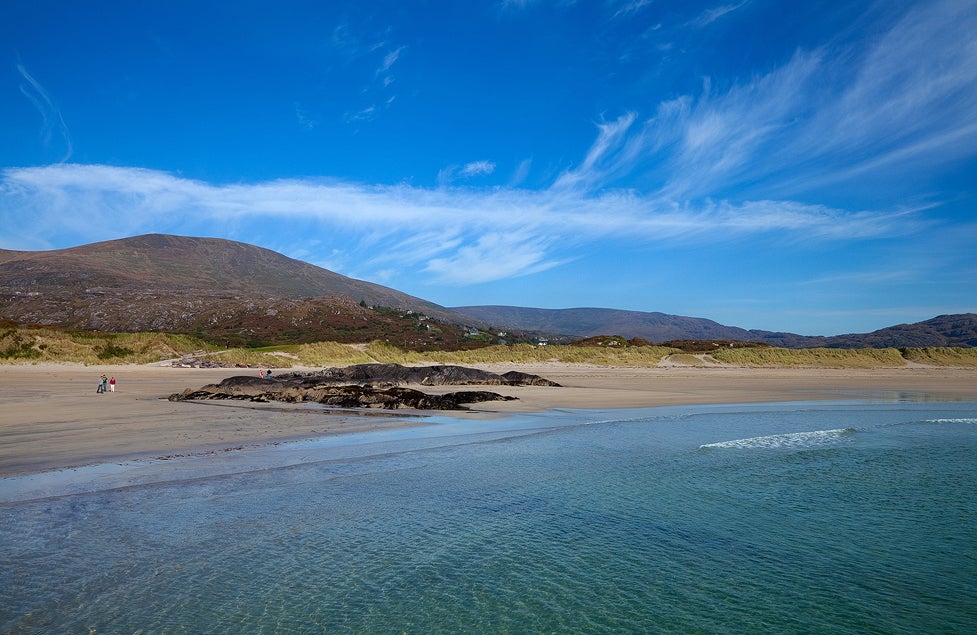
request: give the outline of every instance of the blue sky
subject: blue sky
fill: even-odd
[[[447,306],[499,304],[552,308],[605,307],[706,317],[728,325],[815,335],[863,331],[977,309],[977,1],[831,2],[612,0],[517,0],[330,2],[66,2],[6,0],[0,4],[0,249],[46,250],[154,232],[241,240]]]

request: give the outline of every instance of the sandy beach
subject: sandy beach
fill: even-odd
[[[285,440],[425,424],[424,419],[403,411],[371,411],[366,414],[323,414],[318,407],[240,402],[168,402],[168,395],[254,370],[180,368],[163,366],[92,366],[42,364],[0,366],[0,478],[113,461],[239,451]],[[451,416],[471,419],[474,426],[489,416],[557,408],[605,409],[681,405],[793,401],[927,394],[940,399],[977,400],[977,369],[914,367],[874,370],[715,368],[613,368],[561,364],[479,366],[495,372],[514,370],[536,374],[560,383],[561,387],[488,387],[493,391],[519,398],[515,401],[478,403],[470,412],[451,412]],[[117,378],[117,390],[103,395],[95,391],[101,373]],[[428,392],[449,392],[459,387],[417,387]]]

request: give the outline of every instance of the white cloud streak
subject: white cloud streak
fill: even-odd
[[[395,79],[392,69],[403,57],[408,49],[406,45],[391,49],[386,38],[390,33],[363,35],[349,23],[343,22],[333,29],[331,39],[332,46],[346,66],[359,69],[368,63],[372,66],[372,74],[364,84],[362,92],[365,99],[362,107],[347,111],[343,117],[344,123],[356,125],[375,120],[379,116],[394,103],[396,96],[390,95]],[[305,119],[300,118],[300,123],[305,123]]]
[[[473,176],[488,175],[493,173],[496,166],[493,162],[483,160],[466,164],[462,169],[461,172],[464,176]]]
[[[391,67],[397,62],[402,53],[406,49],[405,45],[387,53],[384,57],[380,66],[377,70],[377,74],[380,75],[384,74],[390,71]]]
[[[700,14],[693,22],[694,25],[700,27],[706,26],[714,22],[724,16],[742,7],[747,4],[746,0],[733,4],[718,6],[707,10]]]
[[[776,232],[813,239],[834,240],[909,232],[919,226],[912,214],[894,215],[867,211],[853,213],[797,203],[772,201],[682,203],[618,191],[589,195],[559,187],[538,191],[518,189],[420,188],[405,185],[377,186],[314,180],[282,180],[251,184],[215,185],[150,170],[94,165],[59,165],[5,170],[0,181],[0,221],[13,229],[4,248],[41,248],[68,231],[79,243],[147,232],[227,235],[227,228],[298,227],[287,251],[308,251],[310,237],[320,246],[324,235],[335,236],[335,243],[326,245],[331,255],[342,245],[350,253],[370,254],[361,267],[378,269],[394,263],[418,267],[418,273],[441,282],[467,284],[530,274],[551,268],[575,257],[575,247],[605,240],[662,244],[673,242],[705,243]]]
[[[449,186],[459,180],[465,181],[477,177],[490,175],[495,171],[496,165],[493,161],[481,160],[468,163],[463,166],[451,165],[440,170],[437,176],[437,182],[442,186]]]
[[[69,160],[73,153],[73,147],[68,128],[61,113],[41,84],[33,78],[22,64],[17,64],[17,70],[26,83],[20,85],[20,91],[34,106],[42,118],[42,135],[45,146],[50,146],[54,135],[58,136],[64,144],[64,153],[59,161],[64,162]]]
[[[652,0],[627,0],[614,12],[613,17],[614,19],[627,16],[631,14],[636,13],[652,3]]]

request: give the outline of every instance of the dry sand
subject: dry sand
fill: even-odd
[[[370,412],[381,416],[327,415],[312,407],[234,402],[169,402],[166,397],[187,388],[197,388],[248,370],[179,368],[155,366],[92,366],[42,364],[0,366],[0,477],[129,459],[177,456],[241,450],[283,440],[424,424],[424,419],[407,417],[408,413]],[[703,368],[613,368],[561,364],[515,365],[479,366],[497,372],[512,370],[534,373],[560,383],[562,387],[488,387],[493,391],[517,397],[518,401],[478,403],[471,413],[450,413],[472,419],[473,425],[493,414],[561,408],[614,408],[854,398],[904,393],[921,393],[947,399],[977,400],[977,369],[915,367],[875,370]],[[116,393],[96,394],[96,382],[103,372],[118,379]],[[468,388],[438,387],[441,392]]]

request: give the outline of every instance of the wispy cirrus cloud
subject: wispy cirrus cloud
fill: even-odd
[[[977,39],[977,5],[946,0],[918,5],[862,48],[832,44],[808,51],[798,50],[786,64],[718,90],[707,77],[699,94],[680,96],[657,105],[653,115],[641,121],[634,111],[597,125],[598,137],[583,162],[561,175],[559,185],[589,188],[605,187],[619,175],[644,174],[647,185],[666,198],[693,199],[705,196],[722,196],[726,188],[754,184],[767,195],[790,196],[858,178],[892,179],[897,174],[924,174],[950,162],[977,155]]]
[[[504,9],[525,9],[526,7],[536,3],[539,0],[501,0],[501,7]]]
[[[348,63],[373,55],[377,51],[383,49],[386,45],[384,38],[374,35],[363,35],[360,31],[347,21],[342,21],[333,28],[329,40],[333,48]]]
[[[722,5],[711,8],[704,11],[691,23],[695,26],[702,27],[707,26],[726,15],[748,4],[748,0],[743,1],[731,4]]]
[[[384,55],[381,63],[376,72],[377,77],[379,78],[383,87],[386,88],[393,84],[395,80],[392,72],[392,68],[398,61],[407,48],[406,46],[401,46],[388,52]]]
[[[384,55],[381,65],[377,70],[377,74],[381,75],[390,71],[393,66],[398,60],[403,52],[406,50],[406,46],[400,46]]]
[[[945,1],[924,4],[911,10],[865,52],[853,71],[846,72],[847,61],[841,55],[824,63],[824,73],[851,76],[833,99],[825,103],[812,116],[804,130],[784,150],[791,153],[830,158],[841,165],[836,173],[823,176],[824,182],[853,178],[884,167],[910,165],[923,159],[933,167],[974,154],[977,143],[977,44],[973,37],[977,24],[977,4]]]
[[[20,84],[20,91],[34,106],[42,118],[41,132],[44,145],[50,148],[56,136],[63,148],[63,153],[60,159],[61,163],[69,160],[73,153],[73,147],[68,128],[60,111],[56,106],[46,90],[27,70],[22,64],[17,64],[17,70],[26,83]]]
[[[652,244],[705,244],[770,233],[806,240],[847,240],[857,237],[879,237],[916,231],[922,222],[911,212],[846,211],[782,201],[757,201],[741,203],[675,201],[613,190],[595,195],[559,186],[537,191],[511,188],[420,188],[407,185],[375,186],[320,180],[280,180],[249,184],[214,185],[152,170],[93,165],[58,165],[35,168],[6,169],[0,179],[0,222],[14,230],[0,241],[8,248],[48,248],[55,236],[80,243],[148,232],[225,236],[261,244],[288,254],[324,252],[334,267],[346,262],[344,274],[371,277],[394,264],[412,268],[417,275],[451,283],[466,284],[529,274],[552,268],[576,257],[576,248],[605,240]],[[267,227],[294,227],[286,244],[267,244]],[[323,235],[333,239],[323,246]]]
[[[652,4],[652,0],[626,0],[615,10],[612,16],[614,19],[630,15],[639,12],[647,6]]]
[[[550,257],[550,239],[536,231],[523,231],[509,232],[487,231],[473,240],[460,245],[455,250],[427,261],[424,271],[439,280],[474,284],[529,275],[558,266],[564,262]]]
[[[496,166],[494,162],[483,160],[479,161],[473,162],[467,164],[461,169],[461,173],[465,176],[475,176],[492,174],[495,170]]]
[[[466,181],[472,178],[489,175],[495,171],[496,165],[493,161],[481,160],[468,163],[462,166],[452,165],[441,169],[438,174],[437,179],[438,183],[443,186],[451,185],[457,181]]]
[[[576,188],[589,189],[606,182],[610,174],[620,170],[630,168],[635,159],[633,152],[641,150],[640,140],[637,144],[629,134],[636,117],[636,113],[627,113],[614,121],[598,124],[598,137],[589,150],[581,165],[565,172],[556,180],[554,187],[558,189]]]
[[[389,33],[385,32],[382,36],[372,35],[362,36],[349,22],[343,22],[333,29],[331,39],[332,46],[347,66],[362,70],[363,84],[361,92],[365,99],[363,107],[346,112],[343,118],[346,123],[354,123],[371,121],[396,101],[396,96],[391,93],[391,87],[395,82],[393,68],[409,49],[406,45],[391,47],[389,40]],[[372,77],[368,75],[368,71],[362,67],[367,64],[372,68]]]

